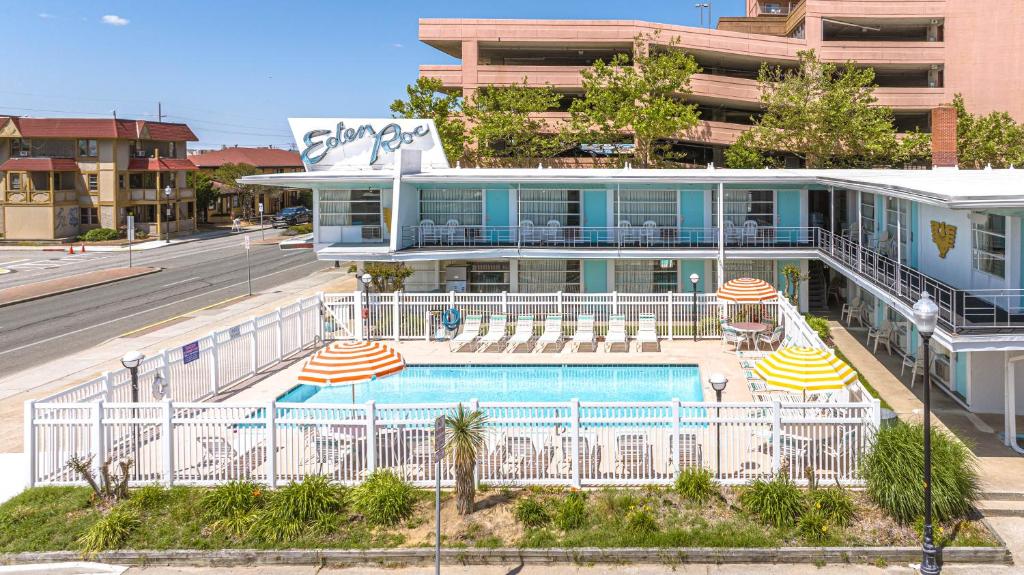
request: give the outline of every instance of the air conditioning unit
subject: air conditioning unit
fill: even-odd
[[[940,355],[936,357],[932,363],[932,372],[935,377],[942,382],[948,385],[951,383],[950,363],[948,358]]]
[[[22,157],[28,157],[30,156],[30,152],[26,150],[23,150],[19,151],[19,156]]]
[[[136,157],[139,158],[146,158],[149,156],[148,155],[147,151],[143,150],[139,150],[137,151],[136,152]]]

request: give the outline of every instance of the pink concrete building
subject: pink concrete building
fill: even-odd
[[[690,145],[695,161],[711,161],[750,124],[750,116],[758,111],[757,73],[762,62],[784,66],[794,64],[798,51],[813,48],[822,59],[842,62],[850,60],[875,69],[878,103],[894,108],[899,129],[931,131],[929,111],[962,93],[971,111],[982,113],[1001,109],[1024,121],[1024,1],[994,0],[984,9],[971,0],[747,0],[746,16],[718,18],[717,30],[625,20],[528,20],[420,19],[420,40],[462,61],[455,65],[421,65],[419,75],[440,78],[446,86],[469,95],[479,86],[516,84],[526,78],[531,84],[552,86],[565,93],[564,108],[581,93],[579,71],[597,60],[619,53],[631,54],[634,36],[658,32],[660,41],[676,40],[704,69],[692,79],[690,100],[700,105],[702,125],[679,138]]]

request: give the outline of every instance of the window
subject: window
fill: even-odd
[[[620,292],[627,293],[661,293],[678,291],[678,283],[677,264],[676,260],[667,259],[663,260],[626,260],[620,259],[615,261],[615,289]]]
[[[78,142],[78,155],[82,157],[98,157],[97,146],[97,140],[93,139],[80,139]]]
[[[11,157],[27,156],[31,156],[31,140],[22,138],[12,140],[11,146]]]
[[[146,204],[144,205],[136,205],[128,209],[128,213],[134,214],[136,223],[154,223],[156,220],[156,204]]]
[[[974,269],[1002,278],[1005,278],[1006,234],[1006,216],[990,214],[972,214],[973,255],[972,259]]]
[[[774,260],[750,260],[728,259],[724,261],[725,281],[740,278],[749,278],[760,279],[767,282],[772,285],[777,285],[778,281],[776,277],[776,268]],[[711,286],[718,286],[717,273],[717,265],[711,265]]]
[[[87,174],[87,183],[89,191],[98,191],[98,174]]]
[[[10,173],[8,176],[8,185],[10,190],[15,191],[21,189],[21,183],[22,173]]]
[[[525,189],[520,191],[519,202],[519,222],[530,221],[536,226],[545,226],[551,221],[556,221],[562,226],[580,226],[580,191],[552,189],[547,190],[533,189]]]
[[[735,226],[742,226],[746,220],[753,220],[760,226],[773,226],[775,214],[774,191],[770,190],[725,190],[724,207],[725,220]],[[712,190],[712,220],[717,226],[718,216],[718,205],[717,190]]]
[[[620,190],[615,205],[615,225],[619,226],[627,223],[631,226],[642,226],[645,222],[652,221],[659,227],[675,227],[677,222],[677,205],[678,193],[670,190]]]
[[[860,224],[861,234],[861,242],[866,243],[874,234],[876,229],[875,202],[874,194],[868,193],[861,193],[861,220]]]
[[[897,198],[890,197],[886,197],[886,228],[891,242],[889,246],[881,246],[889,251],[888,256],[892,258],[897,256],[895,247],[898,236],[900,241],[900,252],[901,262],[907,262],[907,251],[908,237],[911,232],[908,228],[907,214],[908,210],[903,201]],[[897,220],[899,223],[899,230],[897,230]]]
[[[423,189],[420,196],[420,221],[427,220],[433,221],[437,225],[443,225],[454,219],[458,225],[469,226],[475,226],[482,225],[483,201],[483,192],[479,190],[435,189]]]
[[[544,259],[542,260],[520,260],[518,270],[519,291],[526,293],[553,293],[559,291],[570,293],[579,293],[581,281],[580,260],[570,260]]]
[[[122,174],[118,174],[118,189],[126,189],[126,178],[125,174],[121,173]]]
[[[365,190],[323,190],[320,194],[320,226],[381,226],[381,190],[367,189]]]
[[[80,211],[82,225],[98,225],[99,223],[98,208],[92,207],[83,207]]]
[[[510,265],[508,261],[500,262],[470,262],[468,273],[468,291],[472,293],[498,293],[509,290],[510,282]]]

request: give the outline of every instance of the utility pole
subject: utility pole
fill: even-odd
[[[162,122],[163,115],[162,114],[162,106],[161,102],[158,101],[158,122]]]

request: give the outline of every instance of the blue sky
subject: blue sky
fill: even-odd
[[[409,0],[379,1],[220,1],[30,1],[0,0],[0,21],[5,22],[4,65],[0,73],[0,115],[105,117],[116,109],[119,117],[154,119],[159,100],[169,120],[187,122],[201,138],[198,146],[292,144],[285,119],[290,116],[389,117],[388,105],[417,77],[417,65],[453,63],[452,58],[417,41],[417,18],[426,17],[638,19],[697,26],[700,22],[695,0],[565,1],[520,0],[509,2],[453,0],[428,3]],[[744,0],[714,0],[714,15],[742,15]]]

